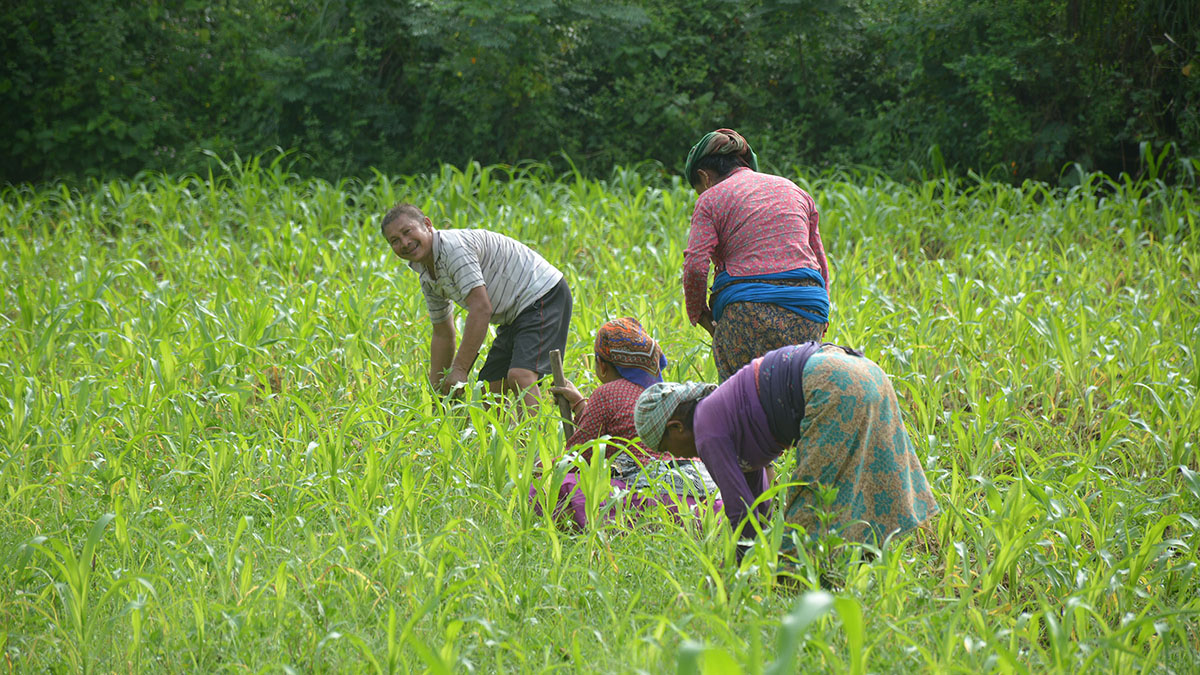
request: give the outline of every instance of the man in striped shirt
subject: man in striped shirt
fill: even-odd
[[[564,350],[572,311],[572,296],[562,273],[533,250],[507,236],[485,230],[437,230],[419,208],[411,204],[398,204],[385,214],[380,230],[395,254],[417,272],[433,326],[429,378],[431,385],[444,396],[465,382],[483,344],[489,322],[497,325],[497,335],[477,377],[488,382],[490,392],[521,391],[526,406],[536,406],[539,393],[536,380],[550,373],[550,350]],[[461,342],[457,347],[452,302],[468,310]]]

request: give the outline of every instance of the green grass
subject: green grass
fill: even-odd
[[[771,563],[779,527],[737,569],[727,528],[711,520],[697,533],[656,514],[630,530],[612,524],[570,536],[534,514],[527,501],[534,459],[557,455],[562,440],[552,404],[515,428],[473,400],[440,411],[425,383],[429,329],[417,283],[378,235],[378,216],[398,199],[416,201],[439,225],[492,228],[524,240],[567,273],[577,300],[566,367],[586,393],[595,385],[586,369],[594,329],[613,315],[637,315],[667,349],[673,379],[715,379],[705,333],[687,325],[678,277],[693,194],[647,168],[617,169],[607,181],[549,177],[540,166],[444,169],[439,175],[327,183],[290,175],[283,161],[263,158],[232,163],[222,175],[5,189],[0,211],[0,665],[19,671],[376,671],[911,672],[1190,672],[1200,659],[1200,403],[1200,288],[1199,203],[1186,189],[1089,177],[1071,191],[946,179],[902,185],[858,171],[796,178],[817,197],[834,277],[831,340],[862,347],[893,376],[908,425],[944,513],[927,530],[899,540],[868,564],[858,547],[812,547],[800,572],[810,588],[792,596],[774,586]],[[845,580],[833,596],[818,591],[821,574]]]

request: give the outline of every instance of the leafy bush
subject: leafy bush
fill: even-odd
[[[1183,168],[1200,150],[1200,5],[1162,0],[1128,0],[1108,4],[1066,0],[760,0],[714,3],[697,0],[639,0],[617,5],[580,0],[292,1],[231,0],[215,5],[181,1],[123,4],[112,1],[22,0],[0,17],[0,100],[8,114],[0,122],[0,180],[16,181],[130,174],[143,169],[201,170],[209,159],[201,150],[250,156],[272,147],[297,149],[305,172],[330,177],[367,174],[369,167],[410,173],[455,164],[552,160],[566,153],[584,172],[604,174],[611,166],[652,159],[674,170],[698,135],[717,126],[736,126],[756,144],[768,166],[869,164],[899,176],[940,169],[971,170],[1018,182],[1027,177],[1054,181],[1068,164],[1115,174],[1139,170],[1142,143],[1173,148]]]

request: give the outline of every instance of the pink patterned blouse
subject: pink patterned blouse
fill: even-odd
[[[684,253],[683,282],[687,312],[692,323],[697,324],[703,311],[708,310],[707,291],[710,261],[717,272],[724,270],[734,276],[741,276],[776,273],[803,267],[819,270],[829,288],[828,264],[819,231],[819,216],[815,202],[811,196],[788,179],[740,167],[734,170],[723,180],[700,195],[693,211],[687,248]]]

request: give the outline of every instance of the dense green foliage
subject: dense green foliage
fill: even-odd
[[[558,454],[562,440],[551,404],[516,428],[472,400],[440,413],[424,382],[429,329],[415,278],[378,237],[378,214],[399,199],[415,200],[446,226],[488,225],[532,244],[567,273],[577,299],[566,367],[586,392],[595,384],[585,370],[593,332],[608,317],[634,313],[664,342],[674,379],[715,376],[703,332],[687,324],[677,280],[692,193],[638,170],[618,170],[602,181],[552,177],[543,167],[444,169],[432,176],[325,183],[256,160],[208,175],[5,190],[0,204],[0,501],[0,660],[19,671],[175,671],[352,670],[457,672],[549,669],[662,672],[834,672],[1183,672],[1194,668],[1200,648],[1200,401],[1197,205],[1192,193],[1158,184],[1083,176],[1074,189],[939,180],[903,185],[868,174],[798,175],[818,200],[833,273],[833,340],[861,346],[892,375],[908,424],[944,512],[930,528],[892,543],[881,558],[860,565],[861,548],[814,547],[799,573],[810,592],[796,599],[779,591],[770,572],[780,527],[736,568],[728,528],[714,521],[693,532],[656,513],[631,531],[611,524],[570,536],[532,512],[525,494],[556,476],[531,477],[532,462]],[[843,579],[834,597],[816,592],[820,576]]]
[[[699,134],[722,125],[744,131],[771,166],[873,165],[897,176],[945,166],[1018,182],[1027,176],[1056,183],[1064,166],[1077,161],[1085,171],[1135,172],[1144,142],[1157,152],[1171,144],[1189,173],[1200,153],[1200,3],[1165,0],[757,0],[711,3],[698,0],[643,0],[617,4],[570,0],[327,0],[121,3],[114,0],[21,0],[0,15],[0,105],[0,181],[36,181],[72,176],[131,175],[139,170],[202,171],[208,158],[200,151],[249,156],[274,147],[297,148],[310,160],[305,172],[329,177],[432,170],[440,165],[558,158],[563,151],[587,173],[601,176],[613,165],[655,159],[674,171]]]

